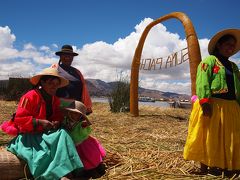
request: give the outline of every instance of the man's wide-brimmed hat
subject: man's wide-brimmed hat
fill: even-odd
[[[37,85],[38,84],[40,79],[41,79],[41,77],[46,75],[58,77],[60,80],[60,86],[58,87],[63,87],[69,84],[69,81],[63,77],[59,75],[58,70],[55,68],[50,68],[52,67],[43,69],[43,71],[36,75],[31,78],[30,77],[30,81],[33,85]]]
[[[80,113],[83,117],[89,124],[90,126],[91,124],[86,115],[87,109],[86,107],[82,102],[74,100],[73,102],[66,107],[64,109],[68,111]]]
[[[62,50],[55,53],[55,54],[59,56],[63,54],[69,54],[74,56],[78,56],[78,53],[74,52],[73,53],[73,49],[71,45],[63,45],[61,49]]]
[[[237,53],[240,49],[240,29],[227,29],[223,30],[215,34],[211,39],[208,45],[208,51],[210,55],[214,53],[215,47],[220,38],[224,36],[225,35],[230,35],[234,36],[237,42],[236,43],[236,47],[232,54],[233,55]]]

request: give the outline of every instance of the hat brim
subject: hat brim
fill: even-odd
[[[58,57],[59,56],[65,54],[70,54],[74,56],[78,56],[78,53],[72,52],[67,52],[59,51],[55,53]]]
[[[212,37],[208,45],[208,51],[210,55],[212,55],[215,49],[216,44],[221,37],[228,34],[233,35],[236,39],[237,40],[236,47],[231,56],[237,53],[240,49],[240,29],[226,29],[224,30],[219,32]]]
[[[50,73],[43,73],[45,74],[40,74],[36,75],[31,78],[30,77],[30,81],[33,85],[37,85],[38,84],[41,77],[45,75],[49,75],[57,77],[60,79],[60,83],[59,88],[66,86],[69,84],[69,81],[66,79],[58,75],[57,75]]]
[[[91,124],[89,121],[87,116],[80,111],[76,109],[68,108],[64,108],[64,110],[71,111],[72,112],[76,112],[82,115],[86,121],[87,121]]]

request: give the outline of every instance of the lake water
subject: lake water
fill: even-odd
[[[159,107],[170,107],[168,102],[162,101],[156,101],[154,102],[139,102],[139,106],[142,105],[156,106]],[[93,102],[95,102],[108,103],[108,99],[107,98],[93,97],[91,98]]]

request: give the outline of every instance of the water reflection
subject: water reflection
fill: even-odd
[[[157,101],[153,102],[139,102],[139,105],[146,105],[160,107],[170,107],[168,102],[164,101]],[[107,98],[93,97],[91,98],[93,102],[95,102],[108,103],[108,99]]]

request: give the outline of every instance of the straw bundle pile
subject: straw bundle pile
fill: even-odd
[[[29,173],[25,162],[19,159],[14,155],[10,152],[7,151],[6,148],[2,147],[0,147],[0,168],[1,172],[0,179],[6,180],[10,180],[17,179],[25,177],[25,172],[27,176]]]

